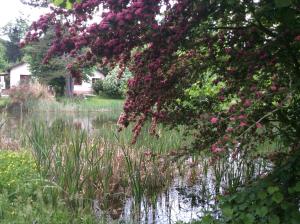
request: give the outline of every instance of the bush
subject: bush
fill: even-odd
[[[36,165],[30,153],[24,152],[0,151],[0,172],[1,176],[0,185],[0,223],[4,224],[8,224],[12,223],[16,224],[35,223],[51,224],[56,223],[66,224],[71,223],[78,223],[87,224],[96,223],[91,213],[85,211],[71,212],[66,206],[63,200],[59,198],[57,193],[58,189],[55,185],[51,185],[51,183],[42,179],[36,169]]]
[[[35,103],[39,100],[43,100],[52,101],[55,97],[49,92],[47,87],[43,85],[36,82],[35,83],[25,84],[20,85],[16,87],[11,88],[9,91],[10,101],[7,109],[11,112],[23,110],[23,111],[27,111],[31,108],[33,108]]]
[[[278,165],[269,175],[265,176],[242,188],[237,192],[219,198],[221,211],[221,215],[216,219],[213,214],[209,214],[200,221],[195,222],[194,224],[222,224],[251,223],[288,224],[295,224],[299,223],[300,217],[299,207],[300,195],[300,155],[299,150],[290,154],[287,158],[288,159],[282,158]]]
[[[126,92],[127,87],[127,83],[128,79],[132,76],[131,72],[127,69],[126,69],[121,78],[118,78],[119,69],[120,68],[116,67],[106,76],[102,82],[102,88],[103,88],[102,92],[111,97],[124,97]]]
[[[94,84],[93,82],[92,87],[95,93],[99,95],[99,93],[103,91],[103,81],[104,80],[101,79],[97,80]]]
[[[12,103],[25,103],[25,102],[37,100],[42,99],[52,100],[53,99],[53,95],[48,91],[47,87],[43,85],[38,83],[39,82],[33,82],[35,83],[24,84],[14,87],[9,90],[9,95]]]

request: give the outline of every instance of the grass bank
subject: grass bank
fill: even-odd
[[[54,112],[58,111],[71,112],[94,112],[117,111],[121,111],[123,106],[124,100],[122,99],[113,99],[101,97],[90,97],[86,98],[60,98],[56,100],[52,101],[47,100],[29,101],[27,107],[28,105],[29,110],[36,111],[50,111]]]

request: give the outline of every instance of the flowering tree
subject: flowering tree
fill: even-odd
[[[152,120],[151,132],[155,134],[155,126],[157,122],[189,125],[197,139],[196,146],[200,149],[210,147],[213,152],[218,153],[236,148],[240,144],[244,150],[254,148],[257,143],[278,139],[292,148],[299,148],[300,124],[299,64],[300,44],[300,4],[298,0],[138,0],[103,0],[57,1],[58,5],[62,5],[67,8],[53,7],[52,12],[43,16],[31,26],[31,30],[27,35],[25,42],[37,41],[51,26],[55,26],[56,37],[53,41],[44,60],[46,62],[55,55],[70,55],[75,61],[67,66],[74,77],[80,77],[80,70],[85,66],[90,66],[97,63],[103,66],[118,64],[121,69],[129,68],[134,75],[128,82],[128,91],[123,113],[119,120],[120,127],[126,127],[131,121],[135,122],[134,132],[135,140],[139,133],[144,122],[148,119]]]

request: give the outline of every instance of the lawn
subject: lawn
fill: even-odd
[[[37,101],[29,102],[28,107],[34,111],[54,111],[77,112],[87,112],[116,111],[120,112],[122,110],[124,99],[115,99],[97,96],[93,97],[81,98],[69,98],[63,97],[53,101],[45,100],[41,100]]]

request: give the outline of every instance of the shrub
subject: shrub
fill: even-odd
[[[285,159],[281,158],[276,167],[269,175],[265,176],[242,188],[237,192],[223,196],[219,198],[221,211],[221,215],[216,219],[212,213],[206,216],[200,221],[195,222],[194,224],[217,224],[256,223],[263,223],[278,224],[282,223],[287,224],[295,224],[299,223],[300,217],[299,207],[300,195],[300,169],[299,165],[300,159],[300,155],[299,150],[291,154]]]
[[[94,84],[93,82],[92,87],[95,93],[98,94],[103,91],[103,81],[104,80],[101,79],[97,80]]]
[[[53,99],[53,95],[49,92],[47,87],[37,82],[33,82],[33,83],[19,85],[19,86],[11,88],[9,92],[9,95],[12,103],[25,103],[25,102],[37,100],[42,99],[52,100]]]
[[[0,223],[5,224],[16,223],[14,224],[35,223],[41,223],[45,224],[58,223],[64,224],[71,223],[78,223],[87,224],[96,223],[92,214],[92,213],[86,211],[70,212],[63,201],[57,195],[58,188],[50,183],[49,181],[45,181],[41,178],[36,169],[36,165],[31,155],[26,152],[22,152],[0,151],[0,172],[1,176],[0,183]]]
[[[120,68],[116,67],[107,75],[103,81],[103,92],[107,95],[113,97],[124,97],[127,87],[127,83],[128,79],[133,75],[131,73],[127,68],[124,72],[121,78],[118,78],[119,69]]]

